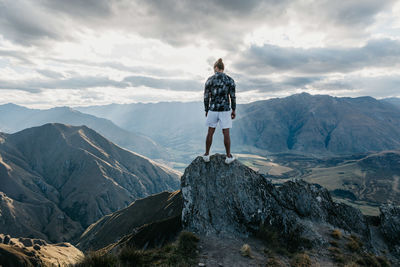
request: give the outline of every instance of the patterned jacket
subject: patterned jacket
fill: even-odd
[[[205,84],[204,97],[204,103],[205,111],[229,111],[230,109],[235,110],[236,108],[235,84],[234,80],[223,72],[215,72],[215,74],[208,78]]]

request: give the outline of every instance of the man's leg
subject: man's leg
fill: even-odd
[[[210,127],[209,126],[207,135],[206,140],[206,151],[204,155],[209,155],[210,150],[212,142],[214,131],[215,133],[215,128]]]
[[[224,138],[224,143],[226,151],[226,154],[228,158],[232,157],[231,153],[230,152],[230,139],[229,128],[225,129],[222,129],[223,134]]]

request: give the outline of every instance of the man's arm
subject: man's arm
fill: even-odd
[[[206,114],[206,117],[209,109],[209,107],[211,94],[210,87],[210,79],[208,79],[205,84],[204,95],[204,106]]]
[[[235,111],[236,109],[236,98],[235,94],[236,86],[234,81],[232,78],[232,83],[230,87],[230,91],[229,94],[231,103],[231,107],[232,111],[231,118],[234,119],[236,115]]]

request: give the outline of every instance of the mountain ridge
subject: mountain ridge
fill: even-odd
[[[31,109],[21,106],[13,104],[0,105],[0,130],[10,133],[14,133],[22,130],[26,128],[38,126],[48,123],[63,123],[78,126],[85,125],[97,131],[115,143],[125,148],[147,156],[154,159],[160,158],[165,159],[170,157],[169,152],[164,148],[148,137],[138,133],[134,133],[119,127],[109,120],[104,118],[100,118],[90,114],[86,114],[72,108],[64,106],[41,110],[37,109]]]
[[[0,144],[0,177],[2,181],[0,188],[4,195],[0,203],[3,213],[7,212],[10,216],[2,217],[2,221],[6,220],[11,222],[1,231],[14,236],[32,236],[55,242],[66,240],[70,241],[79,236],[87,226],[104,215],[122,208],[128,205],[135,199],[166,190],[173,190],[178,188],[178,173],[145,157],[119,147],[86,126],[78,127],[55,123],[45,125],[26,129],[17,133],[4,135],[4,140]],[[16,219],[10,215],[14,212],[18,213]]]
[[[271,153],[298,153],[318,155],[351,154],[394,149],[400,149],[400,110],[393,105],[384,100],[378,100],[370,96],[356,97],[334,97],[327,95],[311,95],[307,93],[301,93],[282,98],[274,98],[266,100],[261,100],[246,104],[237,104],[237,117],[233,122],[233,127],[231,131],[232,145],[240,153],[255,151],[266,154]],[[185,151],[188,142],[192,151],[202,152],[206,128],[201,122],[205,120],[202,102],[146,104],[137,104],[88,107],[81,109],[88,113],[103,115],[117,123],[121,127],[141,132],[164,145],[172,144],[170,148]],[[163,127],[165,135],[154,134],[159,132],[158,123],[150,124],[150,122],[157,122],[157,118],[147,119],[150,109],[162,120],[170,122],[171,129]],[[223,151],[223,146],[219,139],[214,137],[213,151]],[[133,124],[126,125],[121,118],[136,122]],[[186,132],[176,131],[176,129],[191,129]],[[173,115],[181,109],[181,115]],[[136,117],[130,117],[131,110]],[[113,113],[119,114],[114,118]]]

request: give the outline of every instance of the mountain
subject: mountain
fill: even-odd
[[[153,266],[165,262],[170,265],[177,261],[176,257],[185,253],[185,248],[197,253],[189,257],[196,262],[183,266],[258,266],[262,265],[283,266],[334,266],[338,264],[345,266],[398,266],[400,262],[400,206],[381,205],[379,216],[364,216],[358,209],[333,200],[328,190],[316,184],[311,184],[301,180],[292,180],[276,186],[263,176],[244,165],[238,160],[229,165],[224,164],[225,155],[212,155],[209,163],[205,163],[201,157],[197,157],[186,169],[181,181],[181,190],[173,193],[162,193],[139,200],[124,209],[104,217],[89,227],[81,237],[81,244],[86,248],[98,248],[99,257],[114,257],[115,262],[128,262],[133,265]],[[194,233],[200,241],[198,245],[192,243]],[[182,246],[182,232],[186,240]],[[173,240],[166,244],[162,240]]]
[[[46,110],[30,109],[20,106],[12,104],[0,105],[0,130],[4,132],[11,133],[19,131],[29,127],[38,126],[48,123],[63,123],[77,126],[84,125],[95,130],[113,142],[125,148],[154,159],[170,159],[170,154],[161,146],[157,144],[148,137],[122,129],[109,120],[82,113],[68,107],[58,107]]]
[[[399,98],[393,97],[395,98],[387,98],[380,100],[384,102],[390,103],[395,106],[399,108],[400,108],[400,98]]]
[[[139,235],[143,234],[147,226],[167,220],[175,221],[176,231],[181,230],[180,223],[183,201],[180,191],[171,192],[164,192],[141,199],[134,202],[126,208],[120,210],[105,216],[96,222],[89,226],[81,236],[76,246],[84,251],[93,250],[97,250],[107,246],[117,241],[120,241],[115,245],[120,245],[119,243],[127,244],[130,240],[135,239],[135,245],[140,248],[145,247],[149,247],[160,246],[172,238],[165,238],[165,234],[159,231],[154,231],[153,235],[158,236],[158,244],[148,245],[151,241],[148,236],[139,243],[137,239]],[[168,232],[173,237],[176,233],[173,226],[163,230]],[[164,235],[161,239],[158,234]]]
[[[134,132],[138,132],[150,137],[158,143],[166,147],[176,155],[180,161],[185,163],[185,168],[191,159],[203,151],[206,133],[204,109],[202,102],[190,102],[186,103],[178,102],[162,102],[158,103],[150,103],[146,104],[142,103],[128,104],[114,104],[102,106],[78,107],[74,109],[97,116],[106,118],[112,121],[121,128]],[[215,138],[213,147],[215,152],[224,150],[221,138]]]
[[[154,162],[138,154],[121,148],[86,126],[72,126],[54,123],[31,128],[12,134],[0,134],[0,198],[2,233],[14,236],[23,236],[39,238],[56,242],[73,240],[81,234],[85,228],[103,216],[125,207],[135,200],[161,191],[178,189],[179,177],[175,171]]]
[[[231,132],[233,152],[248,152],[257,154],[278,153],[295,153],[317,155],[349,154],[396,149],[400,149],[400,111],[390,103],[377,100],[371,97],[334,97],[326,95],[313,95],[302,93],[283,98],[264,100],[237,106],[237,118],[234,122]],[[114,105],[79,108],[79,110],[100,116],[105,116],[123,128],[140,132],[149,136],[161,144],[189,156],[188,151],[192,152],[189,158],[203,151],[206,129],[202,102],[182,103],[173,102],[169,103]],[[223,151],[222,138],[218,132],[213,140],[217,143],[212,147],[212,151]]]
[[[396,149],[400,148],[400,112],[390,104],[381,102],[371,97],[340,98],[323,95],[311,95],[304,93],[280,99],[273,99],[265,101],[260,101],[244,105],[242,115],[238,119],[232,132],[234,142],[240,145],[251,145],[257,148],[272,152],[290,152],[320,154],[351,154],[372,151],[378,151]]]

